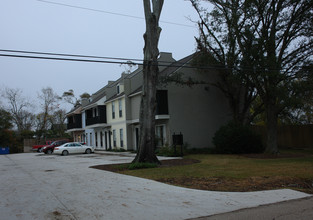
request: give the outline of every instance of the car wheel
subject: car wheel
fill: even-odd
[[[85,153],[88,154],[92,153],[91,152],[91,150],[90,149],[86,149]]]
[[[66,150],[64,150],[62,153],[63,156],[66,156],[70,153]]]
[[[50,148],[47,152],[47,154],[52,154],[53,152]]]

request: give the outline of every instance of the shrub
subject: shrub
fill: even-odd
[[[215,134],[213,138],[213,143],[216,148],[216,153],[235,154],[263,153],[265,149],[262,144],[261,137],[252,131],[248,126],[244,126],[238,123],[231,122],[226,125],[221,127]]]
[[[158,148],[157,148],[155,152],[156,154],[156,155],[160,156],[173,157],[177,156],[177,154],[181,154],[179,153],[177,153],[180,152],[180,148],[178,146],[176,150],[178,151],[178,152],[177,151],[175,156],[175,153],[174,147],[167,146],[163,146]]]
[[[128,165],[128,169],[131,170],[139,169],[150,168],[154,168],[158,166],[157,164],[153,163],[132,163]]]

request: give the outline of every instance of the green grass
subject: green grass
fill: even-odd
[[[202,162],[189,165],[181,166],[165,167],[149,169],[132,170],[122,171],[123,174],[131,175],[144,178],[156,180],[164,178],[184,178],[182,177],[199,178],[203,177],[208,178],[221,177],[226,178],[245,179],[253,177],[291,177],[311,179],[313,184],[313,154],[310,152],[306,152],[306,155],[301,157],[280,158],[272,159],[260,159],[252,158],[236,155],[199,154],[188,155],[184,158],[188,158],[200,160]],[[284,153],[293,154],[298,154],[299,152],[284,151]]]

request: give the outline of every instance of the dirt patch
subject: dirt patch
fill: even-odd
[[[242,154],[238,156],[248,157],[247,158],[264,159],[276,159],[293,158],[301,158],[306,157],[311,155],[305,154],[295,154],[289,153],[291,154],[284,153],[282,154],[276,154],[278,155],[272,154]]]
[[[189,177],[185,177],[181,178],[166,178],[158,179],[157,181],[173,185],[196,189],[215,191],[245,192],[267,190],[287,188],[296,190],[311,194],[313,194],[313,180],[307,179],[296,178],[284,177],[253,177],[245,179],[223,178],[225,177],[213,178],[207,178],[203,177],[199,178]]]

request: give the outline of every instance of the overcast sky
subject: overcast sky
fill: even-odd
[[[0,49],[33,51],[113,57],[134,58],[142,59],[144,42],[142,37],[145,31],[143,0],[49,0],[45,1],[35,0],[0,0],[0,25],[1,29],[0,40]],[[0,65],[1,87],[18,88],[22,89],[25,95],[33,99],[37,98],[37,93],[44,87],[50,86],[60,95],[72,88],[77,96],[85,92],[92,94],[102,87],[107,84],[108,80],[116,80],[125,69],[117,64],[106,64],[60,61],[0,57]],[[175,59],[180,59],[187,56],[195,51],[195,42],[194,38],[198,33],[196,25],[188,19],[197,20],[197,16],[189,1],[181,0],[165,0],[161,16],[161,23],[162,31],[159,46],[159,51],[172,52]]]

